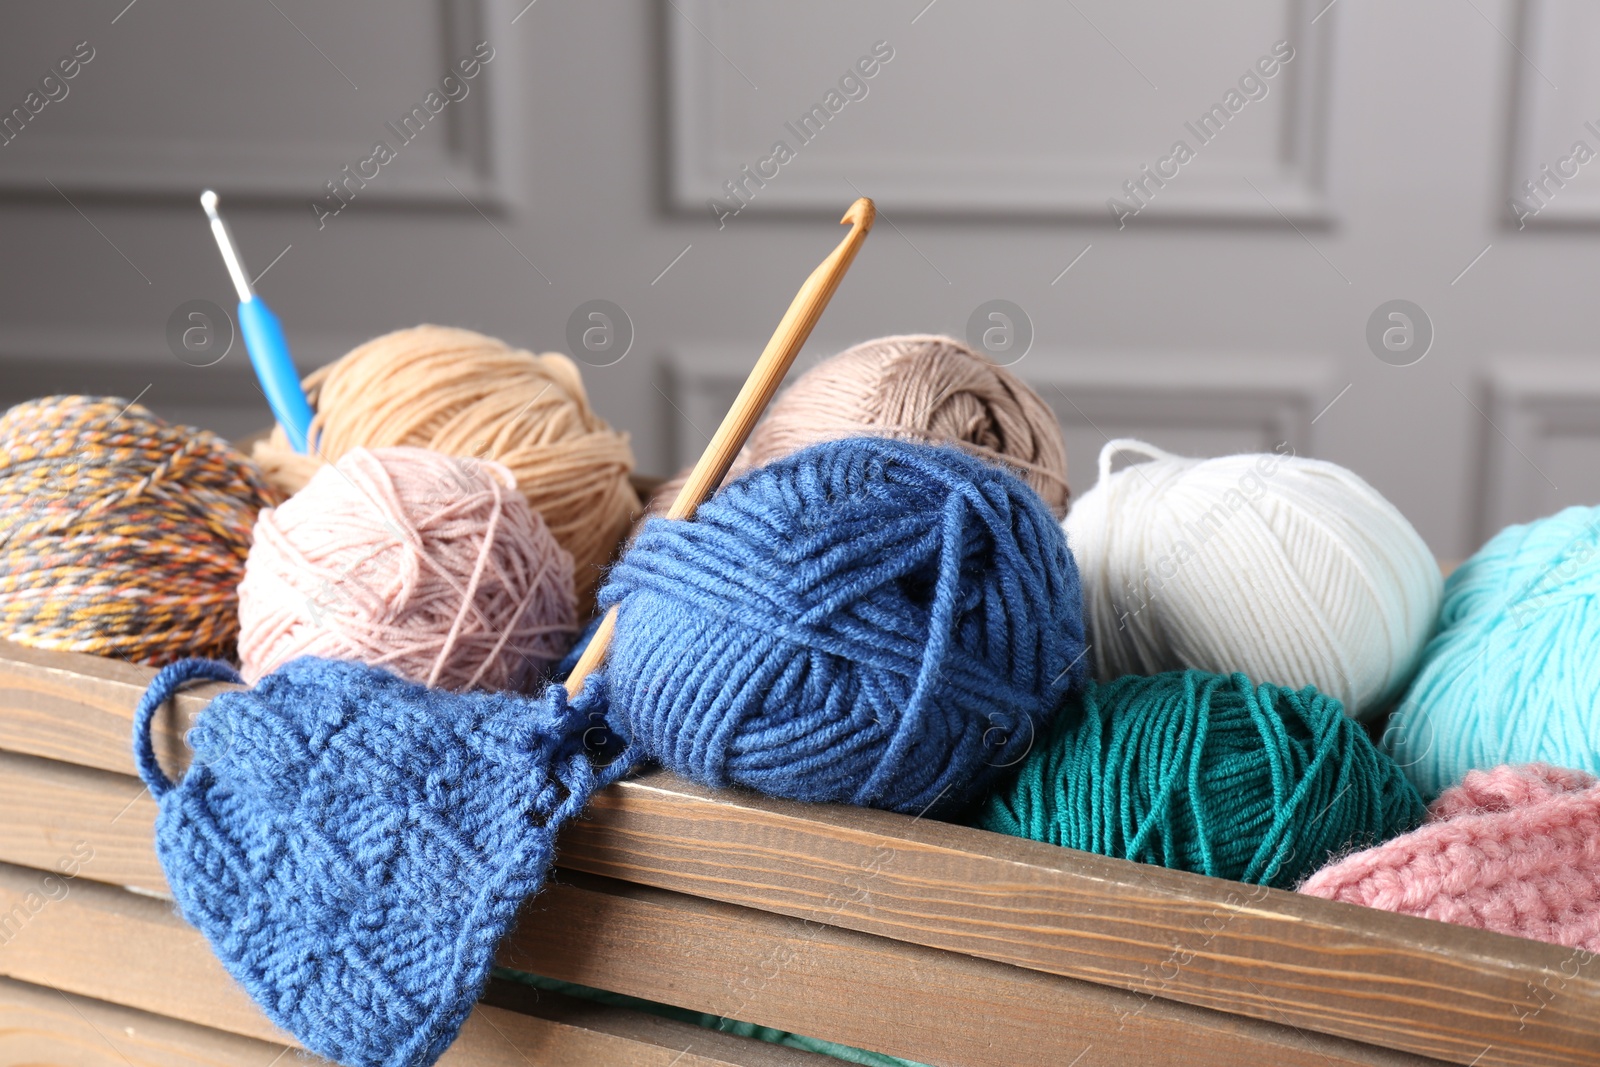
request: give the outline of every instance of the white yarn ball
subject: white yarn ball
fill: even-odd
[[[1424,542],[1402,514],[1359,476],[1337,465],[1284,452],[1198,459],[1175,456],[1141,441],[1109,441],[1100,454],[1098,483],[1074,504],[1063,525],[1080,571],[1096,675],[1102,679],[1190,667],[1223,674],[1239,670],[1256,680],[1297,687],[1308,685],[1339,699],[1352,717],[1367,718],[1383,711],[1412,677],[1436,620],[1443,586],[1439,567]],[[1112,458],[1124,451],[1150,460],[1111,474]]]

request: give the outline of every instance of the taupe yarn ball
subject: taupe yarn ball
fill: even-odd
[[[814,444],[854,436],[881,436],[935,444],[952,444],[1015,472],[1037,492],[1058,519],[1065,515],[1069,502],[1066,450],[1057,418],[1042,398],[1016,375],[951,337],[932,335],[889,336],[858,344],[809,369],[777,397],[737,458],[725,481]],[[664,514],[688,475],[684,471],[652,494],[650,514]]]
[[[536,355],[475,331],[422,324],[377,337],[308,376],[304,384],[314,411],[310,432],[317,453],[295,454],[279,426],[254,449],[254,457],[275,485],[293,494],[326,462],[336,462],[353,447],[415,446],[454,456],[493,460],[510,469],[521,492],[574,562],[574,581],[580,609],[591,601],[595,586],[640,507],[628,478],[635,464],[627,434],[617,432],[591,410],[576,363],[561,353]]]

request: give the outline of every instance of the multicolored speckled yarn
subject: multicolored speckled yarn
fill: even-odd
[[[257,511],[282,499],[251,461],[209,431],[166,423],[141,406],[117,398],[50,396],[12,407],[0,420],[0,634],[35,648],[83,652],[157,665],[190,656],[231,656],[238,632],[236,596]]]

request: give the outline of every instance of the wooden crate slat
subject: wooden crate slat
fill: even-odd
[[[508,982],[494,980],[457,1041],[440,1061],[442,1067],[589,1067],[600,1064],[628,1067],[839,1067],[834,1058],[715,1031],[658,1016],[537,991]],[[514,1059],[505,1053],[514,1046],[517,1055]]]
[[[882,812],[793,804],[732,792],[714,793],[661,774],[617,786],[597,799],[590,817],[563,835],[563,863],[600,875],[761,909],[1466,1064],[1600,1063],[1600,966],[1563,948],[1129,863]],[[0,746],[127,774],[131,711],[149,671],[93,658],[0,649]],[[181,767],[181,731],[204,701],[204,690],[159,718],[169,774]]]
[[[557,874],[571,884],[553,885],[531,902],[501,954],[505,965],[583,984],[936,1063],[1005,1064],[1066,1062],[1093,1045],[1101,1063],[1145,1063],[1151,1054],[1226,1067],[1246,1055],[1276,1064],[1318,1067],[1323,1064],[1420,1065],[1421,1059],[1101,986],[764,912],[583,875]],[[0,752],[0,801],[13,818],[0,826],[0,861],[49,870],[64,857],[80,859],[79,878],[159,892],[166,888],[149,843],[155,806],[147,796],[128,806],[113,775]],[[960,1028],[940,1025],[951,1018],[968,1019]],[[14,904],[0,891],[0,913]],[[882,1010],[893,1003],[892,1026]]]
[[[655,775],[610,789],[561,837],[563,866],[1068,976],[1464,1064],[1600,1064],[1600,962],[1566,948],[1076,852],[960,827],[864,809],[811,806],[701,787],[667,775]]]
[[[244,1037],[10,979],[0,977],[0,1064],[48,1063],[56,1067],[266,1067],[288,1047]],[[328,1061],[302,1053],[276,1060],[287,1067],[334,1067]]]
[[[0,638],[0,748],[125,774],[134,773],[131,755],[131,733],[134,709],[154,671],[127,662],[75,653],[40,651]],[[152,739],[163,765],[174,778],[187,764],[190,756],[181,736],[214,694],[235,686],[213,683],[188,688],[157,717]]]
[[[0,863],[0,899],[6,916],[22,912],[22,920],[3,931],[6,941],[0,949],[0,975],[281,1045],[294,1043],[267,1020],[216,959],[201,935],[176,916],[171,902],[76,878],[62,894],[44,871]]]
[[[53,992],[95,1001],[223,1034],[255,1039],[255,1046],[300,1047],[268,1021],[218,963],[201,935],[177,917],[169,901],[76,879],[65,896],[50,899],[0,946],[0,978]],[[475,1009],[454,1045],[439,1062],[444,1067],[522,1067],[530,1062],[554,1065],[615,1064],[634,1067],[823,1067],[826,1058],[609,1006],[584,1004],[547,993],[534,1000],[509,989],[501,999],[518,1009],[482,1004]],[[9,912],[30,893],[44,893],[47,872],[0,864],[0,904]],[[271,1054],[252,1061],[258,1067],[271,1063]],[[297,1051],[281,1062],[303,1063]],[[6,1004],[6,989],[0,989],[0,1004]]]
[[[1058,1067],[1082,1056],[1101,1067],[1181,1062],[1194,1067],[1231,1067],[1248,1061],[1291,1067],[1361,1064],[1417,1067],[1440,1062],[1291,1029],[1087,983],[675,893],[561,872],[564,881],[532,901],[499,955],[504,965],[816,1036],[933,1064],[961,1064],[976,1067]]]
[[[47,870],[71,869],[90,879],[142,890],[165,893],[168,888],[153,846],[157,803],[138,779],[0,750],[0,842],[0,860]]]

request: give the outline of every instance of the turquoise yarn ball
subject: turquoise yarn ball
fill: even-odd
[[[1392,761],[1378,750],[1337,700],[1307,687],[1298,691],[1249,679],[1190,670],[1097,683],[1067,703],[1009,782],[989,799],[977,821],[985,829],[1106,855],[1255,884],[1290,888],[1336,855],[1376,843],[1415,827],[1425,815],[1421,799]]]
[[[1572,507],[1532,523],[1506,527],[1448,578],[1437,633],[1427,646],[1420,671],[1390,721],[1382,742],[1424,796],[1434,797],[1472,770],[1537,761],[1600,774],[1600,507]]]

